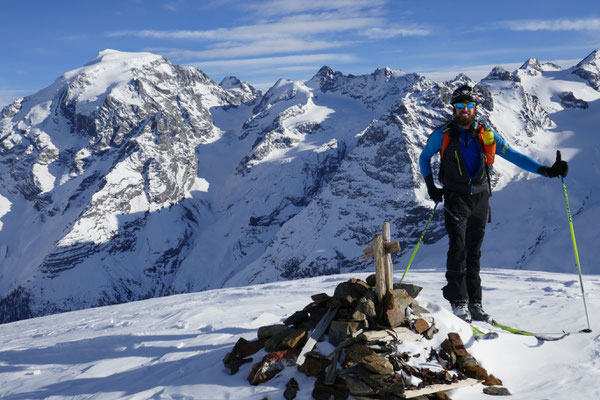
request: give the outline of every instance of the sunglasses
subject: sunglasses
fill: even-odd
[[[475,102],[470,102],[466,103],[458,103],[454,104],[455,109],[459,110],[465,108],[470,109],[475,108],[476,104]]]

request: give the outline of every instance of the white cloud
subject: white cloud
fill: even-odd
[[[329,18],[315,19],[313,15],[300,15],[286,18],[278,22],[242,26],[231,28],[222,28],[211,30],[147,30],[119,31],[107,32],[106,37],[132,37],[162,39],[179,39],[217,41],[245,41],[268,40],[277,40],[283,37],[297,37],[297,35],[306,35],[311,36],[324,33],[336,33],[364,29],[382,23],[382,19],[371,17]]]
[[[431,34],[431,30],[424,27],[412,25],[411,26],[401,27],[394,27],[382,28],[376,27],[368,29],[362,33],[365,36],[370,39],[387,39],[399,36],[426,36]]]
[[[560,19],[538,20],[516,20],[499,22],[500,26],[516,31],[586,31],[590,30],[595,31],[600,30],[600,18],[584,18],[580,19]]]
[[[268,55],[269,54],[296,53],[301,52],[317,51],[343,47],[351,45],[353,42],[335,41],[304,40],[289,38],[283,38],[279,40],[262,40],[248,43],[230,42],[218,43],[216,47],[211,49],[197,51],[184,49],[154,48],[148,48],[144,51],[156,52],[170,59],[186,59],[229,58]]]
[[[361,10],[375,10],[379,7],[385,4],[386,0],[330,0],[326,1],[318,0],[305,0],[301,1],[295,0],[271,0],[257,4],[252,4],[245,6],[249,9],[262,16],[269,16],[308,12],[323,11],[329,11],[336,10],[340,12],[355,12]]]
[[[272,57],[226,60],[200,61],[187,64],[188,65],[200,68],[213,68],[244,69],[250,67],[267,67],[311,64],[344,63],[350,63],[360,61],[354,54],[345,54],[327,53],[325,54],[295,55],[278,57]]]

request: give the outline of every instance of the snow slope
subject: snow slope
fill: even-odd
[[[310,295],[323,292],[332,294],[337,284],[352,277],[366,278],[366,274],[346,274],[236,288],[218,289],[54,315],[0,325],[0,398],[5,399],[226,399],[280,399],[286,383],[293,376],[299,383],[298,399],[310,399],[314,380],[289,367],[273,380],[257,387],[250,386],[246,379],[252,364],[244,364],[236,375],[230,376],[220,361],[239,338],[254,339],[258,327],[279,322],[311,301]],[[541,342],[534,338],[501,333],[498,339],[475,342],[470,335],[470,327],[449,312],[439,290],[444,280],[442,270],[428,269],[409,273],[407,281],[425,286],[419,297],[421,304],[430,309],[440,331],[433,340],[421,343],[424,347],[438,346],[450,331],[459,332],[468,349],[489,372],[500,378],[513,395],[512,400],[551,399],[599,399],[600,361],[600,323],[596,317],[600,305],[600,275],[585,277],[588,306],[591,313],[593,334],[573,334],[558,342]],[[520,270],[488,269],[483,272],[484,303],[497,320],[525,329],[543,332],[575,331],[586,327],[577,275]],[[471,400],[484,398],[481,385],[455,390],[449,394],[455,400]],[[332,349],[331,345],[319,342],[318,349],[325,354]],[[252,357],[257,362],[264,354],[260,352]]]

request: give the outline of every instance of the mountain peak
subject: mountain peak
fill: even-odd
[[[458,87],[459,85],[466,84],[473,86],[475,85],[475,82],[468,76],[463,73],[459,73],[457,76],[446,82],[449,84],[453,87]]]
[[[483,80],[493,80],[508,81],[517,82],[521,79],[511,72],[500,66],[495,66],[492,70]],[[525,66],[525,64],[521,67]]]
[[[112,63],[119,62],[134,65],[140,65],[161,59],[165,60],[162,56],[147,52],[126,52],[110,49],[106,49],[101,51],[96,55],[95,59],[85,65],[84,68],[90,66],[101,63]]]
[[[591,53],[575,66],[578,68],[582,68],[587,66],[594,67],[597,69],[600,69],[600,50],[595,50]]]
[[[224,89],[236,95],[241,96],[242,101],[245,102],[250,101],[262,95],[262,92],[251,85],[245,82],[234,76],[228,76],[223,79],[219,85]]]
[[[542,66],[539,60],[535,58],[530,58],[519,68],[524,70],[527,69],[531,69],[536,70],[540,72],[542,72]]]
[[[575,66],[573,73],[577,75],[581,78],[585,80],[596,90],[600,91],[600,50],[595,50]]]
[[[311,79],[306,82],[306,85],[310,87],[319,88],[324,91],[332,90],[336,85],[336,81],[344,77],[343,73],[334,70],[327,66],[322,66],[319,70]]]
[[[373,75],[377,77],[382,76],[388,81],[392,79],[401,77],[407,74],[402,71],[396,71],[388,67],[384,67],[384,68],[379,67],[374,71]]]

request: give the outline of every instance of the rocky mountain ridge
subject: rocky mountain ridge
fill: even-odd
[[[45,314],[184,292],[349,271],[369,268],[359,257],[360,248],[370,242],[384,220],[392,222],[393,236],[402,243],[403,251],[394,258],[400,263],[418,239],[431,208],[418,168],[418,156],[431,131],[451,117],[448,98],[458,83],[477,84],[462,74],[447,82],[434,82],[422,76],[384,68],[362,76],[347,75],[324,66],[307,82],[280,80],[264,94],[233,76],[217,84],[198,69],[174,65],[164,58],[148,53],[124,53],[105,49],[88,65],[66,73],[51,86],[3,108],[0,121],[0,303],[4,322]],[[531,59],[513,73],[496,67],[478,86],[484,100],[479,112],[518,150],[547,163],[556,145],[567,145],[584,153],[597,151],[582,145],[587,127],[596,122],[599,74],[597,50],[569,70]],[[520,211],[511,216],[508,198],[524,190],[547,191],[543,181],[524,174],[508,163],[497,163],[492,174],[502,222],[489,228],[505,233],[512,222],[533,217]],[[501,256],[498,262],[543,268],[544,246],[552,246],[556,238],[551,227],[535,221],[518,236],[526,244]],[[439,266],[445,254],[443,220],[436,217],[425,240],[423,262]],[[584,176],[573,172],[575,211],[590,216],[597,212]],[[576,157],[574,170],[600,174],[589,157]],[[499,246],[491,245],[493,255]]]

